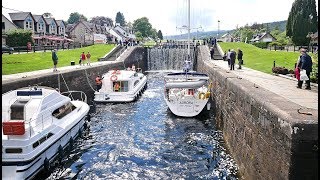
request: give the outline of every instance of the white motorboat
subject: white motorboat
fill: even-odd
[[[44,169],[50,172],[50,164],[58,157],[63,158],[63,153],[66,147],[72,147],[74,140],[84,128],[86,118],[90,108],[86,101],[86,95],[80,91],[72,91],[61,93],[55,89],[48,87],[26,87],[21,89],[13,90],[2,95],[2,179],[32,179],[40,170]],[[70,97],[76,97],[80,100],[71,100]]]
[[[102,76],[102,86],[99,91],[95,91],[94,96],[95,94],[94,101],[97,102],[130,102],[138,99],[138,98],[143,92],[147,87],[147,77],[139,71],[138,73],[135,69],[129,69],[127,70],[111,70]]]
[[[209,78],[208,75],[200,73],[194,72],[196,71],[191,72],[192,67],[190,52],[190,0],[188,0],[188,27],[187,25],[188,33],[188,51],[187,56],[185,62],[185,66],[182,72],[175,73],[171,73],[164,77],[165,81],[165,87],[164,98],[168,106],[172,113],[178,116],[187,117],[193,117],[198,115],[203,109],[207,104],[207,109],[210,110],[210,103],[208,103],[211,93],[210,93],[212,84],[208,82]]]
[[[178,73],[172,73],[168,74],[164,77],[165,81],[165,86],[164,99],[172,113],[178,116],[187,117],[193,117],[199,114],[203,109],[207,105],[210,109],[210,105],[208,102],[210,96],[210,92],[211,86],[208,82],[209,77],[205,74],[193,72],[182,72]]]

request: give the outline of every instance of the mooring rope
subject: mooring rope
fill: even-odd
[[[61,76],[65,84],[70,96],[71,96],[72,100],[74,100],[74,99],[71,92],[70,91],[68,86],[62,74],[59,73]]]
[[[89,81],[88,75],[86,69],[84,69],[86,78],[89,85],[91,89],[95,92],[95,89],[94,89]]]

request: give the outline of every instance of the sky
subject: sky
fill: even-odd
[[[2,0],[2,14],[9,18],[8,13],[17,11],[30,12],[36,15],[40,15],[46,12],[50,12],[55,19],[67,21],[71,13],[76,12],[84,15],[89,19],[95,16],[105,16],[111,18],[115,23],[116,12],[122,12],[127,23],[142,17],[147,17],[153,28],[160,30],[164,36],[171,35],[177,35],[188,32],[183,26],[188,26],[188,0],[90,0],[56,0],[52,1],[38,0]],[[190,26],[191,32],[200,31],[204,31],[225,30],[229,30],[249,24],[258,23],[265,23],[277,21],[287,20],[290,11],[294,0],[205,0],[190,0]],[[316,0],[316,4],[318,8],[318,1]]]

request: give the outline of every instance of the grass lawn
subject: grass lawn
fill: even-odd
[[[269,49],[261,49],[255,46],[250,44],[234,42],[230,43],[224,42],[219,42],[220,47],[225,51],[229,49],[234,49],[237,53],[237,48],[240,48],[243,52],[243,54],[244,66],[253,69],[267,73],[272,74],[273,61],[276,61],[276,66],[282,67],[286,67],[289,70],[293,70],[298,58],[300,54],[299,52],[274,51],[270,51]],[[236,65],[238,63],[237,59],[236,61]]]
[[[152,47],[156,45],[156,42],[154,41],[148,41],[144,43],[143,46],[146,47],[147,46],[148,47]]]
[[[53,68],[53,62],[51,56],[51,51],[45,51],[47,52],[42,52],[19,54],[2,54],[2,73],[3,75],[19,73],[45,69]],[[98,58],[102,57],[106,54],[111,51],[111,49],[116,46],[112,44],[100,44],[98,45],[94,45],[82,48],[75,49],[69,50],[57,50],[58,62],[58,66],[56,67],[70,66],[70,61],[75,61],[76,64],[78,64],[80,56],[82,52],[90,52],[91,56],[91,62],[97,62]]]

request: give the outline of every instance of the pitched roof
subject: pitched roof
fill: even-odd
[[[48,25],[52,20],[57,24],[56,20],[53,18],[44,18],[47,24]]]
[[[56,20],[58,26],[60,26],[61,22],[65,25],[66,25],[63,20]]]
[[[47,23],[45,19],[42,15],[33,15],[35,22],[38,22],[42,16],[43,20],[44,18],[45,23]]]
[[[24,21],[26,19],[28,15],[31,15],[32,18],[34,19],[34,18],[31,13],[32,12],[19,12],[17,13],[9,13],[9,15],[12,21],[17,21],[21,20]]]
[[[11,24],[17,28],[18,28],[13,22],[4,15],[2,13],[2,17],[3,17],[8,20]]]

